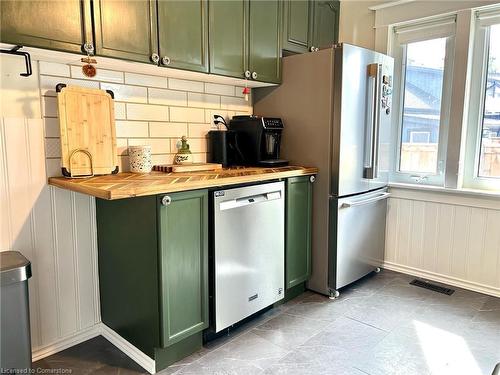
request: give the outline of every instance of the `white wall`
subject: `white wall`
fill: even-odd
[[[56,100],[55,85],[59,82],[89,87],[112,89],[115,93],[115,112],[121,169],[128,169],[127,144],[153,144],[154,163],[170,163],[176,150],[175,143],[182,135],[187,135],[197,161],[206,160],[206,136],[214,112],[228,117],[238,113],[247,114],[252,113],[252,106],[242,98],[241,88],[230,84],[221,84],[205,82],[203,74],[198,75],[199,81],[180,80],[163,76],[137,75],[122,71],[101,69],[98,64],[98,75],[93,79],[83,78],[76,56],[71,64],[59,62],[33,61],[33,76],[26,78],[18,75],[25,68],[22,58],[1,54],[0,59],[1,70],[0,149],[0,251],[19,250],[32,261],[33,275],[29,282],[30,294],[30,317],[34,360],[98,334],[100,322],[95,211],[95,199],[88,196],[48,186],[47,176],[60,175],[60,152],[58,114]],[[136,64],[139,69],[145,64]]]

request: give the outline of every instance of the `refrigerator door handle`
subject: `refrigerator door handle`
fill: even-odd
[[[373,84],[372,99],[370,117],[369,140],[367,143],[367,152],[369,157],[369,161],[364,169],[364,178],[369,179],[376,179],[378,176],[378,156],[379,152],[378,147],[379,142],[380,104],[381,78],[382,64],[374,63],[368,65],[368,76],[373,79]]]
[[[392,194],[386,192],[382,194],[375,197],[357,201],[345,202],[339,207],[341,208],[346,208],[368,204],[381,200],[389,198]]]

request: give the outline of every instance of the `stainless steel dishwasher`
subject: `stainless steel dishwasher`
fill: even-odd
[[[216,191],[214,191],[214,246],[215,280],[215,331],[218,332],[234,324],[283,298],[284,294],[284,181]]]

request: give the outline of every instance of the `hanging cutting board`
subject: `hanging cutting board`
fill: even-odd
[[[67,177],[85,177],[95,175],[118,173],[114,111],[113,92],[59,84],[55,87],[58,94],[58,104],[60,127],[60,133],[62,157],[62,174]]]

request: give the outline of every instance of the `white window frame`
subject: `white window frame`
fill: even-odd
[[[495,10],[481,11],[476,11],[476,16],[474,36],[474,44],[472,60],[472,64],[469,108],[464,157],[464,165],[462,183],[462,188],[500,191],[500,178],[479,176],[479,168],[480,152],[483,123],[483,113],[485,101],[485,88],[487,76],[489,40],[489,28],[491,25],[500,24],[500,8]]]
[[[390,178],[391,182],[404,183],[415,183],[429,185],[444,186],[445,180],[445,171],[451,97],[453,70],[453,62],[455,43],[456,15],[450,15],[443,17],[417,22],[394,26],[393,31],[392,50],[395,61],[394,83],[395,91],[393,101],[394,112],[392,129],[394,144],[393,166]],[[443,83],[441,103],[439,136],[438,141],[438,152],[436,174],[400,171],[400,163],[402,140],[402,127],[404,96],[405,91],[404,80],[406,73],[406,52],[408,43],[436,39],[446,37],[446,44]]]

